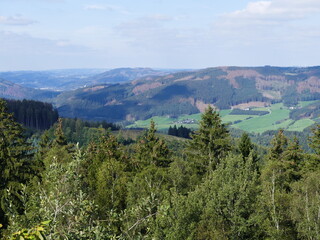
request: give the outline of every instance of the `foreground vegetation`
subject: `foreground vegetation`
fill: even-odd
[[[89,135],[82,134],[80,138],[87,138],[94,135],[91,141],[83,141],[82,148],[67,136],[77,136],[70,127],[67,135],[63,130],[64,122],[60,119],[53,130],[43,133],[38,143],[31,144],[22,136],[23,130],[7,112],[4,101],[0,101],[0,210],[1,236],[5,239],[320,239],[320,221],[318,216],[320,183],[320,126],[314,129],[309,143],[314,152],[305,154],[296,138],[288,139],[281,130],[274,135],[270,148],[266,149],[254,145],[246,133],[239,139],[232,139],[227,127],[222,123],[220,115],[209,107],[201,117],[199,129],[191,136],[191,140],[179,141],[169,147],[166,141],[156,134],[156,124],[152,121],[148,130],[136,140],[126,141],[109,133],[96,125]]]

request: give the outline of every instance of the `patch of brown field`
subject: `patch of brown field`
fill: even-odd
[[[165,79],[170,79],[174,77],[174,75],[168,75],[163,78]]]
[[[201,81],[202,80],[207,80],[211,78],[209,75],[205,75],[207,76],[199,77],[193,80]]]
[[[159,82],[156,82],[152,83],[148,83],[136,86],[132,91],[135,95],[138,95],[142,93],[151,89],[153,89],[161,86],[163,85]]]
[[[205,103],[203,101],[194,99],[195,98],[190,97],[188,98],[180,98],[179,100],[180,104],[182,102],[188,102],[193,106],[197,107],[198,110],[202,113],[204,112],[206,108],[208,108],[209,105],[213,106],[212,107],[217,109],[214,105]]]
[[[101,89],[105,88],[105,86],[94,86],[96,87],[87,88],[82,91],[87,92],[92,91],[93,92],[98,90]]]
[[[270,75],[265,77],[264,76],[256,78],[256,88],[259,90],[263,90],[267,87],[272,87],[277,86],[278,89],[282,89],[292,85],[294,84],[294,81],[290,80],[285,80],[287,79],[283,76]]]
[[[228,74],[226,75],[217,77],[220,79],[225,79],[229,80],[231,85],[235,88],[239,88],[239,85],[236,80],[237,77],[250,78],[262,78],[263,76],[256,71],[252,70],[228,70],[227,68],[225,69],[221,68]]]
[[[106,103],[105,104],[104,106],[116,105],[120,105],[122,103],[117,102],[116,99],[114,99]]]
[[[205,110],[206,109],[211,105],[214,109],[215,107],[211,104],[207,104],[202,101],[198,100],[196,102],[196,106],[201,113],[203,113]]]
[[[198,81],[207,80],[211,78],[209,75],[203,76],[204,77],[199,77],[195,78],[195,75],[192,75],[182,78],[174,80],[174,82],[185,81],[190,80],[194,80]]]
[[[179,99],[179,103],[188,102],[193,106],[195,106],[195,99],[191,97],[187,98],[181,98]]]
[[[196,75],[191,75],[178,79],[174,80],[174,82],[185,81],[190,80],[196,77],[194,76]]]
[[[251,101],[253,102],[244,103],[232,106],[232,108],[245,109],[251,107],[265,107],[270,106],[270,103],[257,101]]]
[[[297,91],[300,93],[304,91],[305,90],[310,90],[311,93],[320,93],[320,79],[318,77],[312,76],[314,77],[310,77],[307,81],[301,82],[299,83],[297,87]]]

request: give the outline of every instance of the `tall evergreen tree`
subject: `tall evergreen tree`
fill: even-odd
[[[289,156],[293,156],[292,149],[297,149],[298,147],[293,144],[291,149],[288,150],[288,140],[284,134],[283,130],[280,130],[272,140],[270,149],[266,159],[266,165],[262,170],[261,176],[262,184],[262,192],[260,198],[260,216],[262,216],[261,224],[267,236],[273,239],[295,239],[297,236],[294,228],[294,224],[290,217],[290,213],[291,185],[296,179],[294,172],[295,166],[292,162],[294,160]]]
[[[6,227],[10,214],[21,214],[23,211],[20,195],[22,184],[26,184],[33,176],[37,174],[36,169],[36,165],[32,159],[30,154],[31,148],[23,136],[23,130],[20,124],[14,121],[13,115],[7,112],[6,103],[0,99],[0,223]]]
[[[55,129],[55,140],[53,142],[54,145],[59,146],[63,146],[67,145],[67,141],[63,131],[62,120],[60,117],[58,120],[58,122]]]
[[[310,137],[310,147],[312,147],[317,154],[320,154],[320,125],[317,125],[316,127],[312,129],[312,133],[314,134]]]
[[[252,150],[253,150],[253,145],[249,136],[247,133],[243,133],[240,139],[239,145],[238,146],[239,150],[243,157],[243,158],[247,158]]]
[[[142,137],[136,145],[135,152],[135,159],[138,165],[142,166],[146,166],[152,164],[156,165],[158,167],[168,167],[171,161],[170,158],[170,152],[165,142],[156,135],[156,131],[155,122],[151,120],[149,129]]]
[[[217,165],[219,164],[220,160],[226,156],[228,151],[231,149],[230,138],[229,132],[225,124],[223,124],[219,114],[210,106],[205,110],[205,111],[200,122],[199,130],[190,136],[192,139],[188,148],[188,153],[191,158],[195,164],[198,170],[198,174],[202,175],[210,169],[212,170],[216,169]]]

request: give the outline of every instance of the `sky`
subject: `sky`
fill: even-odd
[[[320,65],[320,0],[270,0],[266,1],[234,0],[99,0],[0,0],[0,71],[61,69],[70,68],[106,68],[129,67],[174,68],[192,69],[221,66],[311,66]]]

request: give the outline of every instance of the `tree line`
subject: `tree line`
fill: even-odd
[[[302,150],[296,138],[288,139],[281,130],[275,134],[267,150],[253,144],[246,132],[238,139],[232,138],[226,125],[222,123],[220,115],[210,107],[203,113],[198,130],[191,134],[191,139],[181,146],[179,151],[172,151],[164,140],[157,135],[155,123],[151,121],[150,127],[132,144],[122,145],[115,136],[107,132],[82,147],[67,140],[64,130],[62,118],[55,124],[52,137],[47,130],[41,137],[36,145],[31,145],[22,135],[22,128],[7,111],[5,103],[0,100],[0,195],[1,201],[0,210],[1,236],[6,239],[77,239],[320,239],[319,199],[320,185],[320,125],[313,130],[309,143],[314,152],[309,154]]]
[[[188,128],[181,125],[181,126],[177,128],[177,127],[175,124],[172,128],[170,125],[167,133],[169,135],[180,137],[183,138],[189,138],[189,139],[191,138],[190,135],[192,132],[192,130]]]
[[[15,120],[20,123],[24,126],[28,128],[40,130],[44,130],[48,129],[56,122],[59,117],[57,110],[53,108],[52,104],[38,101],[30,100],[6,100],[7,104],[8,111],[14,114]]]

